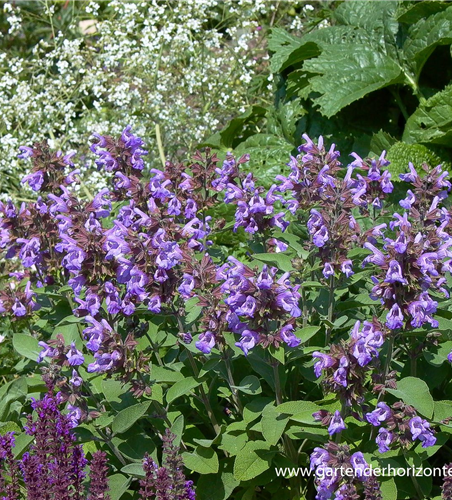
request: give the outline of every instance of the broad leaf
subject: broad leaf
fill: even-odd
[[[452,137],[452,85],[448,85],[445,89],[437,93],[422,104],[418,108],[408,119],[405,128],[402,138],[404,142],[413,143],[429,143],[445,145],[450,148]]]
[[[126,431],[133,426],[134,423],[146,414],[152,402],[148,401],[143,403],[142,403],[131,406],[119,412],[115,417],[112,423],[112,430],[114,434],[122,433]]]
[[[322,95],[313,101],[319,105],[321,113],[328,117],[333,116],[343,108],[371,92],[383,88],[400,80],[401,76],[401,69],[398,63],[388,56],[368,44],[349,43],[330,47],[317,58],[306,61],[303,66],[303,70],[320,75],[311,79],[311,89]]]
[[[200,382],[196,381],[193,377],[188,377],[180,381],[175,384],[167,391],[166,398],[168,404],[172,402],[176,399],[184,395],[188,395],[192,390],[200,385]]]
[[[38,344],[38,340],[31,336],[26,334],[21,334],[17,333],[13,335],[13,347],[20,355],[25,357],[36,362],[39,355],[42,349]]]
[[[264,410],[262,416],[261,424],[262,432],[264,438],[268,443],[272,445],[276,445],[281,437],[286,427],[286,425],[289,419],[287,416],[281,414],[273,405],[268,405]]]
[[[182,457],[185,465],[187,468],[200,474],[216,474],[219,469],[219,463],[218,456],[212,448],[206,448],[198,446],[193,453],[183,453]]]
[[[264,441],[250,441],[245,446],[237,455],[234,464],[234,477],[240,481],[246,481],[252,479],[270,468],[273,452],[270,452],[270,447],[268,443]]]
[[[431,419],[434,411],[434,401],[427,385],[422,379],[411,377],[406,377],[397,382],[397,389],[387,389],[387,392],[401,399],[407,404],[412,406],[421,414],[425,417]]]
[[[408,30],[408,35],[403,47],[403,52],[408,63],[412,65],[416,76],[417,77],[426,61],[437,45],[452,44],[452,6],[447,9],[428,17],[420,20]]]

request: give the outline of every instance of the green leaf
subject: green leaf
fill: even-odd
[[[173,385],[166,393],[166,398],[168,405],[176,399],[184,395],[188,395],[192,390],[200,385],[200,382],[196,381],[193,377],[187,377]]]
[[[270,447],[268,443],[264,441],[250,441],[245,446],[237,455],[234,464],[234,478],[240,481],[247,481],[259,475],[269,469],[272,460],[273,452],[270,452]]]
[[[146,414],[151,404],[150,400],[129,407],[119,412],[114,418],[112,425],[112,430],[114,434],[119,434],[124,432],[131,428],[133,424]]]
[[[393,34],[397,34],[398,24],[395,18],[395,14],[398,6],[398,1],[381,1],[373,2],[356,0],[352,2],[345,2],[339,5],[334,13],[334,17],[342,24],[347,24],[354,27],[359,27],[371,33],[374,31],[383,31],[388,24]]]
[[[407,38],[403,46],[403,52],[408,63],[412,65],[416,76],[417,77],[426,61],[437,45],[448,45],[452,43],[452,8],[450,7],[443,11],[420,20],[408,30]]]
[[[130,479],[121,474],[114,474],[108,478],[109,484],[109,493],[111,500],[119,500],[123,495],[126,491],[130,483]]]
[[[305,42],[301,39],[290,34],[285,30],[281,28],[272,28],[268,41],[268,47],[270,51],[275,53],[271,56],[270,68],[273,73],[277,73],[282,71],[289,66],[293,64],[315,56],[320,53],[319,47],[314,43],[309,41]]]
[[[397,389],[387,389],[387,392],[401,399],[407,404],[412,406],[425,417],[431,419],[434,411],[434,402],[427,385],[422,379],[411,377],[406,377],[397,382]]]
[[[221,445],[219,445],[219,449],[226,451],[229,455],[234,456],[238,454],[241,449],[245,446],[249,439],[246,433],[240,433],[240,431],[232,431],[233,433],[226,433],[222,435],[221,440]]]
[[[353,43],[349,44],[332,45],[317,58],[304,61],[303,70],[320,75],[312,78],[310,84],[313,91],[320,93],[320,97],[314,99],[314,103],[319,105],[321,113],[329,118],[337,113],[346,106],[372,92],[400,81],[401,69],[397,62],[384,53],[369,45]]]
[[[317,404],[313,402],[309,401],[289,401],[281,404],[276,407],[277,411],[282,414],[294,415],[299,414],[305,411],[310,411],[314,412],[319,408]]]
[[[435,348],[435,347],[428,351],[423,351],[423,355],[427,362],[432,365],[437,367],[443,364],[447,359],[448,354],[452,351],[452,341],[446,341]],[[434,348],[437,352],[432,352]]]
[[[247,423],[251,423],[261,415],[264,409],[272,400],[271,398],[267,398],[261,397],[263,398],[255,398],[245,406],[243,413],[243,420]]]
[[[241,382],[239,386],[231,386],[234,388],[246,394],[252,394],[250,395],[261,394],[262,390],[259,379],[253,375],[246,376]]]
[[[399,180],[399,174],[406,173],[408,170],[408,163],[412,162],[416,167],[420,167],[425,162],[432,166],[440,164],[447,168],[450,166],[450,162],[446,161],[435,153],[432,149],[427,146],[420,144],[407,144],[403,142],[396,142],[388,151],[387,158],[391,163],[387,168],[392,175],[392,180],[397,181]]]
[[[234,477],[232,471],[228,470],[224,462],[220,464],[220,470],[217,474],[207,475],[202,475],[196,483],[196,496],[197,500],[227,500],[231,495],[233,491],[240,483]]]
[[[7,421],[9,422],[1,422],[0,425],[0,435],[4,435],[10,432],[14,432],[16,435],[21,432],[21,428],[16,423],[12,421]]]
[[[434,406],[434,418],[433,416],[434,421],[438,423],[446,419],[452,419],[452,401],[444,400],[446,401],[435,401]]]
[[[400,2],[400,9],[397,16],[397,20],[401,23],[413,25],[420,20],[426,18],[431,15],[446,9],[449,5],[445,2],[432,0],[425,0],[421,2]]]
[[[272,405],[268,405],[264,410],[262,416],[261,424],[262,432],[264,438],[268,443],[272,445],[276,445],[281,437],[286,427],[286,425],[289,419],[288,417],[283,415]]]
[[[438,144],[450,147],[452,136],[452,85],[448,85],[441,91],[435,94],[417,108],[407,121],[403,135],[402,140],[408,143],[429,143]]]
[[[394,479],[389,479],[389,480],[381,482],[381,486],[382,500],[397,500],[397,488]]]
[[[321,327],[319,326],[307,326],[294,332],[295,336],[301,340],[302,342],[306,342],[310,339],[319,331]]]
[[[29,335],[17,333],[13,335],[13,346],[16,351],[22,356],[28,359],[32,360],[36,362],[39,355],[42,349],[38,344],[38,340],[33,337]]]
[[[185,466],[189,469],[200,474],[216,474],[219,469],[219,462],[218,457],[213,448],[206,448],[198,446],[193,453],[183,453],[182,456]]]
[[[263,253],[261,254],[254,254],[254,259],[266,263],[275,264],[281,271],[288,272],[293,271],[292,261],[291,257],[284,253]]]
[[[141,478],[146,476],[143,467],[144,466],[140,463],[133,463],[125,466],[121,468],[121,472],[125,474]]]
[[[283,138],[272,134],[258,133],[249,137],[238,145],[234,151],[236,155],[250,153],[250,159],[248,168],[254,172],[262,184],[271,185],[274,181],[275,176],[282,173],[285,164],[295,148],[294,144],[290,143]]]

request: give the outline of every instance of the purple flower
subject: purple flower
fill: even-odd
[[[44,173],[40,170],[36,171],[38,172],[31,173],[27,175],[23,178],[21,182],[23,183],[27,182],[32,190],[36,192],[40,190],[41,189],[44,182]]]
[[[215,337],[213,333],[209,331],[206,332],[199,335],[198,340],[195,344],[196,347],[202,352],[206,354],[209,354],[214,347],[216,342]]]
[[[400,206],[401,206],[407,210],[409,210],[411,207],[416,201],[416,199],[414,193],[410,190],[408,190],[407,193],[407,197],[399,202]]]
[[[393,414],[390,408],[385,402],[381,402],[377,404],[377,408],[373,411],[365,415],[366,420],[374,426],[379,427],[381,423],[386,421]]]
[[[385,282],[392,283],[399,282],[405,285],[407,284],[407,280],[403,277],[402,272],[402,270],[399,263],[395,260],[391,260],[389,263],[389,268],[386,275]]]
[[[414,183],[418,178],[419,177],[414,166],[410,161],[409,163],[409,167],[410,173],[402,174],[399,175],[400,179],[404,181]]]
[[[311,471],[314,467],[323,466],[321,465],[325,466],[329,463],[330,457],[329,452],[322,448],[316,447],[313,451],[310,457],[310,465]]]
[[[83,384],[83,380],[75,369],[73,369],[71,379],[69,380],[70,384],[74,386],[75,387],[79,387]]]
[[[150,298],[148,304],[148,310],[155,313],[160,313],[161,311],[161,299],[159,295],[157,294],[153,294]]]
[[[36,362],[41,363],[45,357],[53,358],[58,357],[59,353],[58,349],[50,347],[49,345],[42,341],[38,342],[38,344],[42,349],[38,357]]]
[[[384,428],[380,428],[378,434],[376,438],[376,444],[377,442],[379,452],[382,453],[389,451],[389,447],[392,442],[393,438],[393,433]]]
[[[366,461],[362,452],[355,452],[350,458],[350,462],[354,470],[356,477],[361,478],[365,477],[368,473],[369,467],[368,463]]]
[[[332,265],[332,264],[327,262],[327,263],[324,264],[324,267],[322,273],[325,278],[325,279],[329,279],[330,277],[334,276],[334,269]]]
[[[195,285],[195,281],[192,275],[187,273],[184,273],[182,282],[178,289],[183,298],[187,299],[191,297],[193,289],[194,289]]]
[[[353,268],[353,264],[351,260],[346,260],[342,262],[341,267],[341,272],[346,275],[347,279],[348,278],[354,274]]]
[[[386,325],[389,329],[393,330],[404,327],[403,326],[403,314],[400,308],[396,302],[391,308],[386,317]]]
[[[236,309],[236,314],[240,316],[247,316],[253,318],[256,310],[256,299],[250,295],[246,297],[246,299],[241,306]]]
[[[256,281],[256,284],[259,289],[264,290],[270,289],[273,283],[273,279],[271,273],[269,273],[267,265],[264,265],[261,273],[258,277]]]
[[[313,244],[320,248],[324,246],[327,242],[329,238],[329,234],[327,229],[325,225],[322,225],[320,229],[313,235]]]
[[[430,424],[426,421],[417,416],[412,418],[409,422],[409,427],[412,434],[412,440],[419,439],[423,443],[422,446],[424,448],[432,446],[436,443],[436,439],[433,434],[430,428]]]
[[[326,354],[316,351],[312,353],[313,358],[318,358],[319,360],[314,365],[314,372],[316,376],[316,377],[320,377],[322,373],[323,370],[333,366],[335,363],[335,359],[330,356]]]
[[[285,326],[280,330],[279,334],[282,340],[290,347],[296,347],[301,344],[301,339],[297,338],[293,332],[294,328],[291,324]]]
[[[69,365],[73,366],[77,366],[83,364],[84,360],[84,358],[83,354],[79,351],[77,349],[74,342],[72,342],[70,348],[70,349],[66,355],[67,358],[69,362]]]
[[[290,313],[292,317],[298,317],[301,315],[301,311],[298,305],[299,294],[293,292],[289,290],[285,290],[277,294],[276,301],[278,306],[283,308],[286,311]]]
[[[242,337],[241,337],[239,342],[235,343],[235,345],[241,349],[245,353],[243,354],[248,355],[249,351],[255,346],[259,339],[259,337],[256,332],[248,330],[244,330],[242,333]]]
[[[329,435],[331,436],[336,433],[338,433],[346,429],[345,423],[344,422],[340,413],[340,411],[336,410],[331,420],[328,430]]]

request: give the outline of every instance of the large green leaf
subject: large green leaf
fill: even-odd
[[[271,446],[265,441],[250,441],[245,446],[237,455],[234,464],[234,477],[240,481],[246,481],[252,479],[269,469],[273,453],[269,451]]]
[[[367,0],[356,0],[352,2],[345,2],[338,6],[333,16],[342,24],[346,24],[355,27],[359,27],[364,29],[369,32],[375,31],[379,31],[383,32],[388,25],[393,34],[397,33],[398,25],[395,15],[397,10],[398,5],[398,1],[376,1],[370,2]]]
[[[309,41],[305,42],[301,39],[290,34],[286,30],[279,28],[273,28],[269,37],[268,44],[269,50],[274,53],[271,59],[270,67],[273,73],[277,73],[282,71],[289,66],[297,62],[303,61],[305,59],[316,56],[320,53],[320,49],[316,44]]]
[[[234,477],[232,471],[227,468],[227,464],[224,462],[220,464],[220,471],[216,474],[202,475],[197,482],[196,487],[196,498],[199,500],[225,500],[229,498],[235,488],[240,484]]]
[[[13,347],[20,355],[25,357],[36,362],[39,354],[42,349],[38,345],[38,340],[30,335],[16,333],[13,336]]]
[[[312,90],[322,95],[313,101],[319,105],[321,113],[328,117],[333,116],[343,108],[355,101],[374,91],[400,81],[402,73],[399,64],[390,57],[369,44],[346,43],[335,46],[330,46],[328,50],[323,51],[319,57],[304,62],[303,70],[319,75],[311,79],[311,86]]]
[[[407,404],[412,406],[421,414],[427,418],[431,419],[434,411],[434,401],[427,385],[422,379],[411,377],[406,377],[397,382],[397,389],[387,389],[387,392],[401,399]]]
[[[192,390],[200,385],[200,382],[196,381],[193,377],[187,377],[173,385],[167,392],[166,397],[168,404],[172,402],[176,399],[184,395],[188,395]]]
[[[262,432],[264,438],[268,443],[272,445],[276,445],[281,437],[284,431],[289,418],[281,413],[272,405],[268,405],[264,410],[262,416],[261,424]]]
[[[201,474],[216,474],[219,469],[219,463],[218,456],[212,448],[207,448],[198,446],[193,453],[182,453],[183,460],[186,467],[191,470],[197,472]]]
[[[407,38],[403,46],[403,52],[408,63],[412,66],[416,76],[419,74],[424,64],[437,45],[452,44],[452,7],[425,18],[421,19],[409,29]]]
[[[148,410],[151,403],[150,400],[146,402],[137,404],[129,407],[119,412],[115,417],[112,424],[112,430],[114,434],[122,433],[128,430],[138,420],[146,414]]]
[[[408,118],[404,131],[402,141],[409,143],[431,143],[444,145],[450,148],[452,137],[452,85],[448,85],[443,91],[438,92],[418,107],[418,109]]]

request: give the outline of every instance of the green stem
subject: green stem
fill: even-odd
[[[334,279],[334,275],[330,277],[329,289],[328,308],[328,321],[333,324],[334,312],[335,301],[334,298],[334,287],[335,283]],[[332,327],[328,326],[326,330],[326,345],[328,345],[330,341],[331,337],[331,335]]]
[[[236,388],[235,389],[236,385],[233,377],[231,365],[229,354],[226,347],[223,358],[225,362],[226,369],[228,378],[228,382],[231,390],[234,402],[240,414],[243,414],[243,405],[240,399],[240,397]]]
[[[202,400],[206,408],[206,410],[213,427],[217,436],[220,432],[220,426],[219,426],[209,400],[205,391],[202,385],[200,385],[200,392]],[[193,356],[191,352],[186,348],[187,355],[194,374],[196,379],[199,377],[199,371]]]

